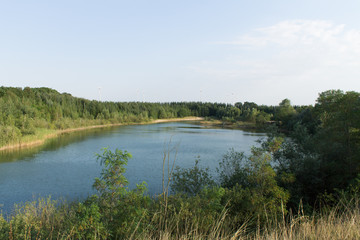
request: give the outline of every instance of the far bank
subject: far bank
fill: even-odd
[[[81,131],[98,128],[103,128],[116,126],[131,125],[153,124],[160,123],[170,122],[185,121],[202,121],[205,119],[201,117],[186,117],[182,118],[178,118],[160,119],[139,122],[119,123],[104,124],[87,126],[75,128],[71,128],[59,130],[42,129],[38,129],[34,135],[22,137],[20,141],[16,143],[9,144],[5,146],[0,147],[0,151],[15,149],[32,147],[42,145],[48,139],[54,138],[60,135],[65,133],[69,133]]]

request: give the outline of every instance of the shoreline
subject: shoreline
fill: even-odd
[[[205,119],[201,117],[186,117],[184,118],[178,118],[160,119],[152,120],[148,122],[130,123],[117,123],[111,124],[95,125],[83,127],[76,128],[72,128],[60,130],[57,130],[53,133],[48,134],[42,137],[42,139],[39,139],[28,142],[20,142],[16,144],[12,144],[0,147],[0,151],[25,148],[36,146],[38,146],[44,144],[46,140],[57,137],[62,134],[75,132],[87,130],[91,129],[102,128],[119,126],[132,125],[138,125],[153,124],[170,122],[193,121],[202,121]]]

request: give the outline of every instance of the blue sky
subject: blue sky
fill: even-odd
[[[181,101],[204,101],[229,103],[251,101],[261,104],[276,105],[284,98],[289,98],[295,105],[314,104],[319,92],[331,89],[360,91],[360,1],[303,0],[245,1],[209,0],[205,1],[151,1],[147,0],[121,1],[35,1],[0,1],[0,85],[20,87],[48,87],[83,98],[112,101],[139,101],[158,102]]]

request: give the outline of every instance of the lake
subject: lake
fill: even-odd
[[[265,134],[248,132],[238,130],[211,128],[188,122],[173,122],[169,123],[142,125],[133,125],[95,129],[63,135],[49,140],[42,146],[14,151],[6,151],[0,152],[0,210],[6,212],[13,207],[13,203],[19,203],[51,195],[53,200],[62,197],[72,200],[82,199],[94,193],[92,186],[95,177],[99,177],[101,169],[99,162],[94,154],[102,152],[101,148],[108,147],[113,151],[117,148],[131,153],[133,158],[128,161],[126,176],[130,183],[129,188],[134,187],[136,183],[147,182],[148,186],[148,193],[152,195],[160,193],[162,189],[163,155],[169,147],[174,149],[170,155],[171,162],[176,156],[175,165],[186,168],[194,166],[195,159],[201,157],[200,166],[208,167],[215,177],[218,163],[226,152],[231,148],[249,153],[251,146],[256,145],[256,140],[265,136]]]

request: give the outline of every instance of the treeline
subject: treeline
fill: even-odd
[[[289,115],[283,127],[287,130],[286,138],[282,144],[280,149],[273,154],[273,160],[278,179],[282,179],[286,176],[291,176],[292,181],[285,183],[279,184],[290,192],[290,196],[289,206],[294,207],[298,205],[300,200],[310,208],[315,206],[321,204],[321,200],[330,199],[334,193],[341,191],[357,184],[359,189],[360,171],[360,94],[356,92],[345,92],[338,90],[330,90],[320,94],[314,107],[303,108],[302,110],[294,114]]]
[[[41,127],[49,125],[54,128],[63,128],[60,123],[65,119],[77,120],[82,119],[112,121],[136,121],[150,119],[171,118],[191,116],[211,117],[215,117],[219,119],[253,121],[261,121],[259,115],[264,115],[267,120],[270,120],[275,113],[276,107],[258,106],[254,103],[245,102],[244,104],[240,103],[236,103],[235,105],[219,103],[185,102],[157,103],[135,102],[108,102],[92,101],[81,98],[74,97],[67,93],[60,93],[55,90],[47,88],[26,88],[0,87],[0,106],[1,110],[0,121],[1,125],[11,125],[16,126],[20,129],[24,129],[24,121],[33,121],[32,124]]]
[[[217,117],[224,110],[232,107],[225,104],[199,103],[156,103],[134,102],[108,102],[92,101],[81,98],[74,97],[67,93],[60,94],[55,90],[47,88],[24,88],[0,87],[0,146],[19,141],[23,136],[35,134],[37,129],[63,129],[91,125],[117,123],[144,122],[155,119],[172,118],[191,116]]]
[[[235,105],[219,103],[185,102],[157,103],[133,102],[109,102],[91,101],[86,99],[74,97],[67,93],[60,93],[55,90],[48,88],[28,88],[0,87],[0,146],[2,146],[20,141],[23,136],[32,135],[36,134],[38,129],[62,129],[101,124],[119,123],[142,122],[156,119],[173,118],[190,116],[207,117],[214,118],[226,121],[243,121],[257,123],[259,126],[273,119],[281,119],[282,110],[278,111],[279,107],[258,106],[254,103],[236,103]]]

